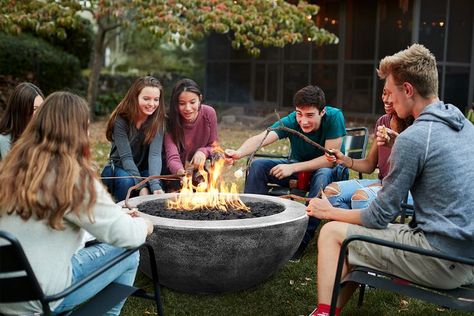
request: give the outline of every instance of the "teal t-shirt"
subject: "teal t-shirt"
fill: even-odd
[[[283,125],[300,133],[306,136],[313,141],[323,146],[324,146],[327,139],[335,139],[346,135],[345,123],[343,114],[339,109],[329,106],[325,106],[326,113],[322,118],[320,127],[318,130],[308,133],[304,133],[297,122],[296,117],[296,110],[280,120],[282,121]],[[307,142],[302,138],[294,134],[281,130],[276,130],[279,139],[287,138],[290,140],[291,148],[291,159],[299,162],[306,161],[322,156],[324,152]],[[275,128],[279,126],[281,122],[277,121],[270,128]],[[342,144],[340,149],[344,154],[344,144]]]

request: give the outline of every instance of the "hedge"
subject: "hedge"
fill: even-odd
[[[37,83],[44,93],[48,94],[54,91],[71,87],[76,79],[80,77],[80,64],[77,58],[56,48],[43,40],[26,34],[15,36],[6,35],[0,33],[0,74],[21,78]]]

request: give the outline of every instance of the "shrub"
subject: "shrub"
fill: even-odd
[[[16,36],[11,36],[0,33],[0,74],[4,75],[8,75],[37,83],[44,93],[48,94],[53,91],[66,88],[72,86],[73,82],[80,76],[80,69],[79,62],[77,58],[54,47],[43,40],[29,35],[23,34]]]

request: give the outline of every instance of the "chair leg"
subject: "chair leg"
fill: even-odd
[[[364,284],[359,284],[359,294],[358,303],[358,307],[361,307],[363,304],[364,296],[366,287],[368,286]]]
[[[153,248],[148,244],[147,243],[143,245],[147,248],[151,267],[150,266],[151,270],[154,288],[154,293],[155,301],[157,309],[158,316],[164,316],[163,308],[161,300],[161,290],[159,282],[159,277],[158,277],[156,260]]]

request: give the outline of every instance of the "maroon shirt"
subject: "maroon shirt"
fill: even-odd
[[[201,151],[208,157],[210,156],[212,149],[212,145],[218,141],[217,132],[217,118],[215,110],[210,106],[202,104],[196,120],[192,123],[184,123],[184,138],[185,148],[180,153],[169,132],[165,134],[164,143],[166,154],[166,159],[168,168],[171,174],[175,174],[180,169],[184,169],[185,162],[191,160],[196,151]]]
[[[389,170],[389,157],[391,153],[391,147],[384,145],[382,146],[378,146],[378,160],[377,165],[379,169],[379,173],[378,178],[381,180],[388,174]],[[385,114],[378,119],[375,125],[374,136],[378,126],[384,126],[390,129],[390,121],[392,116],[388,114]],[[375,143],[373,145],[377,146]]]

